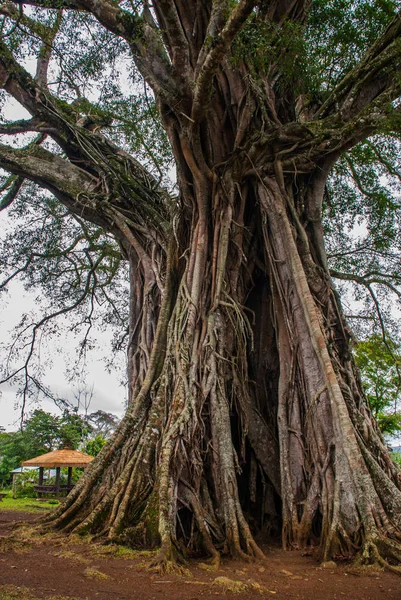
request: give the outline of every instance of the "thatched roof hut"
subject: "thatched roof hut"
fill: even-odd
[[[34,487],[40,497],[43,494],[54,494],[57,496],[61,493],[68,493],[72,488],[72,467],[86,467],[95,458],[79,451],[70,449],[60,449],[45,454],[22,462],[22,467],[39,467],[39,485]],[[45,469],[56,468],[56,482],[54,486],[44,485],[44,468]],[[68,481],[66,486],[60,486],[60,472],[62,467],[68,467]]]
[[[22,466],[28,466],[49,468],[64,467],[85,467],[95,458],[91,456],[76,450],[68,449],[62,449],[60,450],[56,450],[22,462]]]

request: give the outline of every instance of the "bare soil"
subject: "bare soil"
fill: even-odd
[[[265,547],[266,560],[262,562],[246,563],[234,560],[224,560],[218,571],[210,571],[202,561],[191,561],[183,572],[164,575],[149,571],[150,553],[132,552],[78,540],[74,537],[39,535],[28,524],[38,515],[0,511],[0,600],[56,597],[95,600],[198,600],[220,596],[228,599],[249,600],[268,598],[306,600],[401,600],[401,578],[394,574],[367,568],[358,570],[347,564],[319,564],[314,556],[296,551],[286,552],[276,547]],[[15,527],[16,522],[24,522],[24,527]]]

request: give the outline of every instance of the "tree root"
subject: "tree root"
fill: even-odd
[[[207,571],[216,571],[220,568],[221,562],[221,558],[219,553],[217,551],[216,555],[209,559],[198,564],[199,567]]]
[[[370,565],[377,566],[401,576],[401,566],[394,565],[391,561],[401,562],[401,549],[398,544],[382,536],[376,535],[368,538],[364,543],[360,554],[354,563],[356,567],[361,566]]]
[[[175,574],[187,577],[191,574],[185,566],[185,561],[182,555],[176,548],[172,542],[162,545],[162,546],[158,554],[149,564],[149,570],[156,572],[161,575],[170,574],[174,573]]]

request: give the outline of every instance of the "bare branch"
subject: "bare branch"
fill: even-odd
[[[401,174],[400,170],[396,169],[394,165],[389,162],[378,149],[376,145],[370,141],[366,140],[367,145],[370,147],[375,154],[378,160],[387,170],[389,174],[395,176],[401,181]]]
[[[352,281],[363,286],[369,290],[372,284],[377,284],[385,286],[401,299],[401,291],[394,286],[389,279],[401,281],[401,277],[393,276],[376,271],[369,272],[363,275],[359,275],[352,273],[348,273],[340,272],[336,270],[330,269],[330,275],[334,278],[348,281]]]
[[[0,5],[0,14],[8,18],[15,23],[13,30],[18,26],[22,25],[27,28],[30,33],[44,40],[50,32],[50,28],[48,28],[44,25],[27,16],[22,10],[23,6],[21,3],[17,9],[15,4],[10,2],[6,2]]]
[[[91,290],[91,283],[93,279],[95,271],[102,258],[99,258],[88,273],[85,288],[83,292],[76,301],[67,306],[64,306],[60,309],[43,317],[39,322],[35,323],[32,329],[31,340],[29,344],[29,351],[23,365],[19,368],[15,370],[10,374],[0,380],[0,384],[8,382],[20,373],[23,373],[25,381],[23,392],[23,400],[21,412],[23,418],[27,398],[29,390],[29,382],[34,380],[29,370],[31,361],[35,350],[36,342],[38,333],[43,326],[50,321],[55,319],[60,316],[68,313],[79,307],[84,302]]]
[[[140,72],[152,88],[160,93],[165,93],[172,97],[177,97],[179,93],[179,83],[163,46],[159,32],[152,27],[143,16],[132,14],[122,9],[115,3],[110,0],[65,0],[50,2],[46,0],[28,0],[21,3],[23,4],[57,10],[64,9],[81,10],[91,14],[109,31],[126,40],[132,51],[134,60]]]

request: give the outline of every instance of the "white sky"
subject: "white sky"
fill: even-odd
[[[116,368],[114,372],[108,373],[105,366],[104,358],[111,350],[111,334],[95,330],[94,335],[100,348],[92,351],[88,356],[86,367],[86,375],[81,382],[69,382],[65,374],[66,367],[74,361],[77,352],[76,341],[73,336],[64,335],[46,345],[41,352],[44,364],[50,357],[52,364],[46,369],[42,380],[50,389],[53,394],[74,401],[74,391],[86,384],[87,389],[93,388],[93,396],[88,412],[93,412],[99,409],[122,416],[126,397],[126,388],[119,384],[123,374],[124,364],[121,369]],[[3,342],[10,338],[10,334],[24,312],[34,309],[36,304],[33,295],[25,292],[20,282],[13,282],[9,287],[9,293],[0,295],[0,338]],[[21,401],[16,397],[16,385],[12,382],[0,385],[0,425],[9,430],[17,429],[20,412],[18,405]],[[31,404],[27,406],[28,412],[39,406],[49,412],[60,412],[51,400],[45,399],[39,404]]]

